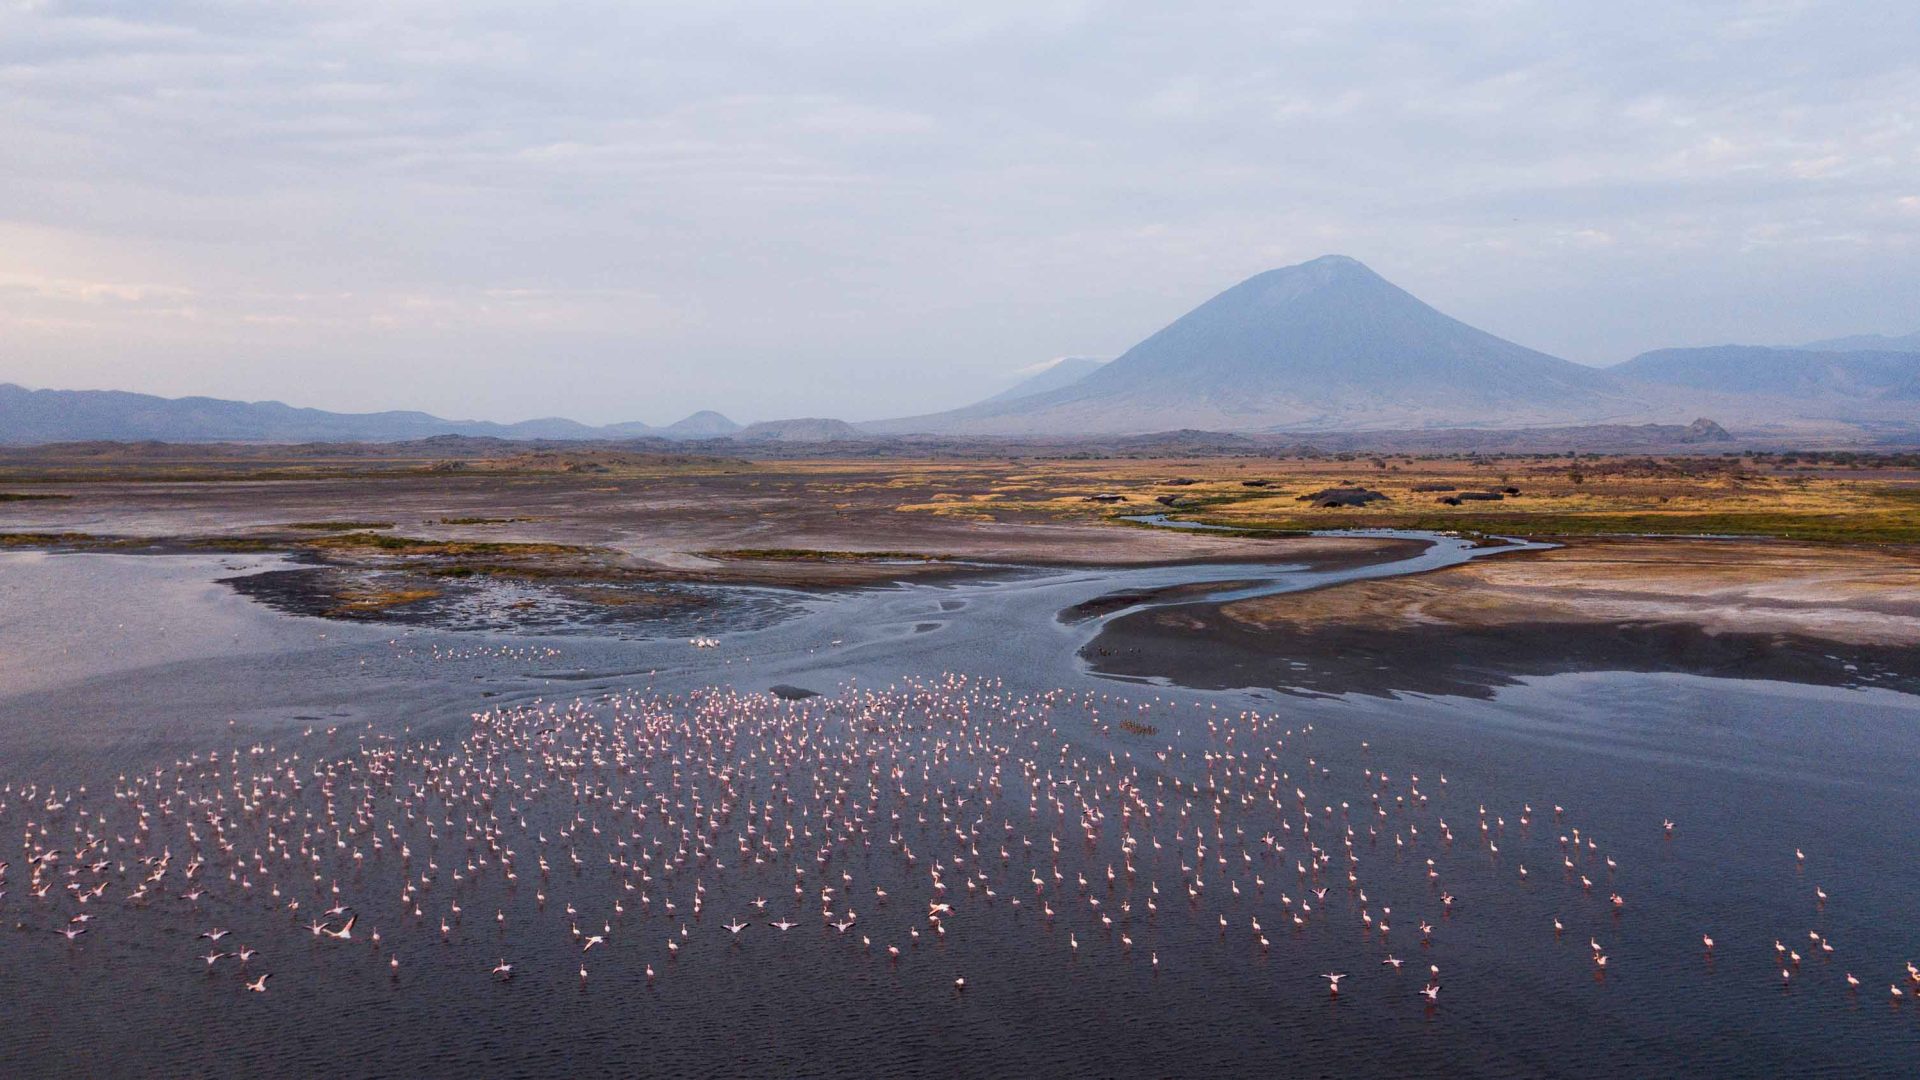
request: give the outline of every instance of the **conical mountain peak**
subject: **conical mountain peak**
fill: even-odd
[[[1011,401],[986,402],[951,414],[888,423],[885,429],[1069,435],[1153,431],[1182,427],[1227,431],[1463,425],[1507,427],[1619,418],[1645,411],[1611,376],[1495,337],[1439,312],[1349,256],[1330,255],[1257,274],[1213,297],[1097,370],[1060,389]]]

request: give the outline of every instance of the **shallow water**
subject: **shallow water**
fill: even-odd
[[[0,783],[51,785],[71,801],[60,811],[14,794],[0,814],[0,1075],[1912,1075],[1920,1068],[1920,1018],[1886,994],[1904,959],[1920,959],[1920,703],[1898,694],[1627,673],[1530,679],[1488,699],[1281,698],[1117,683],[1088,674],[1075,655],[1095,627],[1055,613],[1104,593],[1217,581],[1235,589],[1302,588],[1335,575],[1245,565],[1048,573],[796,601],[784,620],[714,632],[720,647],[694,650],[682,635],[648,641],[587,631],[493,634],[346,624],[286,614],[246,601],[217,579],[280,565],[196,556],[0,555]],[[543,886],[526,864],[536,834],[552,836],[585,811],[569,793],[522,798],[518,884],[492,873],[436,885],[415,921],[398,904],[402,870],[389,851],[348,873],[328,869],[383,948],[318,940],[273,903],[225,884],[138,909],[115,883],[88,934],[71,945],[51,932],[76,904],[29,898],[19,845],[28,821],[70,826],[80,804],[114,815],[119,773],[171,768],[209,749],[353,761],[363,738],[514,755],[513,740],[550,727],[570,747],[593,744],[639,707],[627,691],[673,696],[646,708],[686,716],[685,695],[711,685],[833,690],[971,673],[967,687],[939,692],[1007,726],[1038,708],[1011,700],[1056,689],[1101,696],[1071,702],[997,760],[1121,775],[1176,793],[1162,817],[1137,824],[1138,872],[1108,887],[1106,866],[1120,861],[1118,828],[1081,840],[1072,819],[1026,817],[1020,784],[1007,784],[980,848],[999,898],[959,890],[944,939],[929,932],[927,863],[958,852],[939,798],[971,794],[994,758],[983,748],[950,754],[878,795],[921,861],[910,870],[877,838],[816,868],[811,858],[697,870],[707,909],[697,921],[687,873],[653,885],[653,908],[609,916],[622,893],[604,837],[580,845],[586,866],[557,868]],[[1180,862],[1193,862],[1192,829],[1177,818],[1184,802],[1207,806],[1191,785],[1246,789],[1217,754],[1272,755],[1283,805],[1229,801],[1209,856],[1254,860],[1210,872],[1202,900],[1187,903]],[[1281,831],[1282,857],[1257,839],[1304,810],[1355,827],[1364,904],[1334,863],[1312,885],[1330,890],[1299,930],[1285,920],[1308,893],[1295,869],[1305,842]],[[948,721],[902,704],[920,732],[878,744],[840,698],[739,708],[883,755],[933,739]],[[794,861],[816,876],[853,875],[859,931],[906,954],[898,962],[859,947],[791,898]],[[1056,864],[1020,845],[998,860],[1002,820],[1040,846],[1060,834],[1064,882],[1051,924],[1019,887]],[[266,995],[246,994],[231,962],[208,975],[196,935],[210,925],[262,950],[249,970],[273,972]],[[734,762],[761,797],[803,790],[802,772],[775,772],[745,744],[695,755]],[[585,955],[590,975],[560,909],[612,924],[608,944]],[[608,784],[669,783],[666,759],[597,774]],[[481,710],[523,710],[505,737],[468,743]],[[1105,930],[1073,884],[1080,873],[1136,940]],[[1810,954],[1783,990],[1772,941]],[[1431,1009],[1415,993],[1429,963],[1441,966],[1442,999]],[[1367,933],[1357,914],[1395,907],[1391,938]],[[456,895],[466,910],[444,942],[436,924]],[[1598,849],[1567,855],[1558,838],[1577,827]],[[1395,573],[1469,555],[1443,545]],[[763,924],[780,904],[801,925],[784,934]],[[663,943],[686,924],[685,953],[668,960]],[[505,983],[486,972],[503,953],[517,964]],[[756,923],[736,942],[720,925],[736,916]],[[1401,809],[1414,775],[1430,803]],[[1336,1000],[1318,972],[1350,972]],[[1375,791],[1391,808],[1369,837]],[[236,835],[258,839],[259,825],[234,813]],[[1122,715],[1153,726],[1141,735],[1114,726]],[[1262,951],[1247,925],[1260,918],[1271,944]],[[1603,975],[1589,958],[1590,937],[1606,950]],[[722,850],[739,838],[736,818],[718,834]],[[1807,939],[1816,930],[1835,945],[1830,959]],[[440,845],[448,869],[472,851]]]
[[[1120,519],[1133,523],[1182,530],[1215,531],[1235,531],[1235,527],[1173,518],[1165,513],[1154,513],[1135,515],[1122,515]]]

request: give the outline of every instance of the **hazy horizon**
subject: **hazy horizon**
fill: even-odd
[[[1796,3],[1636,7],[1573,15],[1539,4],[1460,4],[1443,11],[1303,14],[1229,5],[1180,14],[1082,2],[936,7],[843,4],[823,13],[716,3],[697,12],[591,4],[557,12],[483,5],[98,3],[0,7],[1,136],[12,150],[0,180],[0,383],[280,401],[340,411],[418,409],[456,419],[668,422],[709,407],[743,422],[818,414],[857,421],[948,409],[1000,391],[1055,356],[1112,357],[1219,291],[1258,272],[1332,253],[1351,255],[1445,313],[1534,349],[1599,366],[1667,345],[1774,344],[1920,329],[1919,30],[1892,4],[1837,11]]]

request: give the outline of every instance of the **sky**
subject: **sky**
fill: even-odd
[[[1583,363],[1612,364],[1649,348],[1734,342],[1770,344],[1920,328],[1920,21],[1905,2],[1165,4],[976,0],[966,3],[502,3],[443,0],[0,0],[0,382],[288,401],[343,411],[414,407],[454,418],[669,422],[703,407],[749,421],[800,416],[870,419],[950,408],[1004,389],[1021,371],[1057,355],[1113,356],[1217,292],[1257,272],[1331,253],[1349,254],[1448,314],[1524,344]]]

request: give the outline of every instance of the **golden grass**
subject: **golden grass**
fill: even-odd
[[[1365,461],[1225,459],[1122,461],[1021,462],[1018,487],[1000,480],[969,491],[942,477],[949,488],[932,498],[895,505],[897,511],[997,520],[1112,521],[1153,512],[1236,529],[1294,531],[1352,528],[1398,528],[1533,536],[1621,534],[1734,535],[1773,536],[1823,541],[1920,542],[1920,482],[1902,470],[1856,472],[1798,468],[1723,458],[1627,458],[1527,458],[1468,460],[1381,459],[1384,468]],[[1367,507],[1315,509],[1298,497],[1324,488],[1365,486],[1388,497]],[[1519,495],[1450,507],[1439,500],[1445,496],[1518,487]],[[1114,505],[1086,501],[1094,493],[1122,494],[1126,501]],[[1454,485],[1458,492],[1418,492],[1414,488],[1438,483]],[[1179,500],[1171,507],[1156,500],[1162,495]],[[1266,486],[1246,486],[1249,479],[1267,481]]]
[[[0,533],[0,547],[48,547],[98,543],[100,538],[88,534],[73,532],[52,533],[36,532],[23,532],[19,533]]]
[[[437,598],[443,594],[437,589],[415,587],[411,588],[351,590],[340,592],[335,598],[337,602],[332,611],[336,614],[365,614],[378,612]]]
[[[1240,530],[1295,532],[1344,528],[1398,528],[1540,536],[1662,533],[1772,536],[1827,541],[1920,543],[1920,470],[1897,458],[1811,461],[1790,456],[1440,457],[1344,455],[1313,458],[1222,457],[1149,459],[1069,455],[998,460],[844,459],[744,461],[654,459],[603,452],[510,456],[436,475],[434,484],[504,486],[496,518],[445,518],[442,524],[491,525],[516,512],[518,493],[567,484],[566,491],[630,497],[639,505],[663,491],[674,504],[661,516],[700,514],[708,505],[719,520],[738,515],[744,503],[769,520],[825,518],[834,523],[878,521],[891,514],[974,522],[1103,524],[1123,528],[1123,517],[1155,512]],[[230,541],[354,554],[497,557],[529,565],[549,557],[607,553],[556,543],[499,544],[375,535],[379,521],[318,521],[288,526],[337,535]],[[291,462],[259,450],[259,457],[194,463],[225,478],[264,478],[267,466],[308,478],[421,475],[419,461]],[[59,467],[92,469],[88,479],[181,478],[176,461],[62,462]],[[1315,509],[1297,497],[1322,488],[1366,485],[1388,496],[1363,508]],[[1446,493],[1413,490],[1437,482],[1468,491],[1518,487],[1518,497],[1450,506],[1437,501]],[[567,469],[584,461],[607,470],[586,487]],[[0,539],[10,546],[73,542],[63,537],[52,540]],[[582,514],[600,513],[609,500],[582,500]],[[363,512],[376,512],[382,495],[372,486]],[[1089,495],[1122,495],[1121,503],[1089,502]]]

